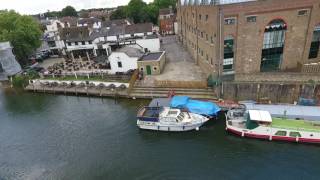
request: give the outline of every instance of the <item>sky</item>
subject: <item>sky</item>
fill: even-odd
[[[128,0],[0,0],[0,9],[12,9],[22,14],[29,14],[27,15],[47,12],[48,10],[53,11],[60,11],[60,10],[68,5],[70,5],[76,8],[76,10],[95,8],[117,7],[117,6],[121,5],[125,5],[130,1]],[[148,3],[154,0],[142,0]]]

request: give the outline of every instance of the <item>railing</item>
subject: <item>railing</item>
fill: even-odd
[[[320,73],[320,63],[312,63],[310,64],[304,64],[302,67],[302,72],[307,73]]]
[[[178,88],[207,88],[207,82],[205,81],[176,81],[160,80],[155,80],[155,84],[157,87],[161,87]]]
[[[138,77],[138,70],[135,70],[131,77],[130,81],[129,82],[128,94],[130,97],[130,94],[133,88]]]

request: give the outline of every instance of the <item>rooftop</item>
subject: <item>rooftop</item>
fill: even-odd
[[[130,57],[141,57],[143,54],[143,52],[139,49],[131,47],[125,46],[121,48],[115,51],[118,52],[122,52],[126,54]]]
[[[201,5],[199,4],[204,5],[217,5],[232,4],[246,2],[255,1],[257,0],[207,0],[203,1],[197,0],[181,0],[181,5]]]
[[[140,61],[151,61],[158,60],[164,52],[164,51],[162,52],[151,52],[144,55],[138,60]]]
[[[152,32],[152,23],[137,23],[139,24],[134,24],[126,26],[125,29],[125,33],[128,34],[141,33]]]

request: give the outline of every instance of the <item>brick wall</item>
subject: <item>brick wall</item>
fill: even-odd
[[[237,74],[235,77],[235,81],[238,82],[296,82],[305,83],[310,81],[311,80],[315,82],[319,82],[320,84],[320,74],[318,73],[297,73],[279,72],[276,72],[272,73],[265,73],[245,74]]]

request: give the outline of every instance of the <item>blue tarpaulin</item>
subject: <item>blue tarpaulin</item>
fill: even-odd
[[[171,99],[170,106],[173,108],[183,108],[187,109],[192,113],[194,113],[209,116],[216,116],[217,114],[220,110],[219,105],[218,107],[215,103],[202,101],[197,100],[193,100],[191,99],[187,96],[175,96]]]

